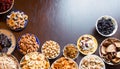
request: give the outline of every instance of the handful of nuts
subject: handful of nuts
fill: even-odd
[[[39,47],[39,45],[34,34],[31,34],[27,33],[21,37],[18,43],[20,50],[21,53],[26,54],[28,53],[37,51]]]
[[[57,57],[60,53],[60,47],[58,43],[54,41],[50,40],[48,41],[46,41],[43,45],[41,51],[42,49],[42,53],[44,53],[47,58],[52,59]]]

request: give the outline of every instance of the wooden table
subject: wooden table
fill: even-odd
[[[65,45],[69,43],[74,43],[75,45],[77,40],[81,35],[86,34],[91,34],[96,37],[99,43],[100,44],[105,38],[98,34],[95,28],[96,19],[103,15],[109,15],[113,17],[117,20],[119,27],[120,25],[120,0],[15,0],[15,2],[14,6],[12,10],[20,10],[25,12],[29,17],[29,21],[27,26],[24,30],[20,32],[16,32],[12,31],[16,37],[17,40],[21,35],[30,32],[28,33],[32,33],[38,36],[41,42],[40,47],[41,49],[42,44],[47,40],[53,40],[59,43],[61,47],[61,53],[59,57],[58,58],[62,56],[62,50]],[[9,13],[2,15],[0,15],[0,28],[9,29],[6,25],[5,18],[6,20],[6,15]],[[17,49],[15,49],[15,50],[12,54],[20,61],[21,58],[23,57]],[[114,66],[110,66],[106,64],[106,69],[120,69],[120,65]],[[79,57],[75,60],[79,65],[80,60],[85,56],[81,54],[79,54]],[[118,28],[118,30],[116,34],[113,37],[119,38],[120,40],[120,28]],[[50,60],[51,65],[57,58],[53,60]],[[94,53],[98,55],[99,55],[98,50],[97,48],[97,51]],[[40,52],[40,49],[39,50]]]

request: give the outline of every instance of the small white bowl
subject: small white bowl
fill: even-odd
[[[118,28],[118,26],[117,22],[113,17],[106,15],[99,17],[96,22],[96,29],[99,34],[105,37],[113,36],[116,32]],[[113,23],[115,26],[115,28],[111,34],[107,35],[101,33],[98,29],[97,25],[99,20],[101,20],[104,16],[107,20],[108,18],[112,19]]]
[[[1,12],[0,13],[1,14],[2,14],[6,13],[12,9],[14,4],[14,0],[13,0],[11,5],[9,9],[5,11]]]
[[[59,46],[58,52],[59,50],[59,52],[56,57],[55,55],[53,58],[47,57],[47,59],[53,59],[57,58],[60,54],[61,53],[61,49],[59,43],[53,40],[48,40],[44,42],[41,48],[41,52],[45,55],[47,53],[42,52],[45,50],[43,50],[44,44],[45,46],[47,42],[53,42]]]
[[[76,45],[74,44],[66,44],[68,45],[64,46],[63,53],[64,56],[68,58],[71,58],[67,56],[64,54],[64,52],[67,46],[75,46],[73,47],[77,49],[77,53],[75,57],[70,59],[74,59],[73,60],[77,58],[79,54],[79,51]]]

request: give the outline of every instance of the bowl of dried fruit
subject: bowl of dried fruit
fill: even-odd
[[[8,15],[7,16],[6,22],[8,26],[11,30],[17,31],[21,31],[22,30],[27,26],[28,22],[28,14],[27,16],[24,12],[20,11],[13,11]]]
[[[54,62],[53,63],[51,66],[51,69],[79,69],[78,66],[78,64],[73,60],[69,58],[65,57],[62,57],[58,59]]]
[[[85,35],[80,36],[78,40],[77,41],[77,47],[81,54],[82,53],[84,55],[88,55],[92,54],[96,51],[98,47],[98,43],[95,37],[89,34],[85,34]]]
[[[4,53],[0,53],[0,69],[19,69],[20,67],[18,60],[13,56],[14,55]]]
[[[33,34],[29,33],[27,33],[23,35],[18,39],[17,47],[20,52],[24,55],[31,52],[35,52],[38,51],[40,43],[40,42],[37,36]]]
[[[11,54],[14,50],[16,46],[16,41],[15,37],[11,31],[4,29],[0,29],[0,52],[5,52],[3,53]]]
[[[99,48],[99,52],[100,56],[104,61],[106,63],[110,65],[115,65],[120,64],[120,40],[116,38],[111,37],[106,39],[101,43],[101,44]]]
[[[0,0],[0,14],[2,14],[6,13],[11,10],[14,4],[14,0]]]
[[[68,45],[64,46],[63,53],[64,56],[72,59],[76,59],[78,57],[79,53],[79,51],[76,45],[74,44],[66,44]]]
[[[42,46],[41,51],[48,59],[53,59],[59,56],[60,52],[60,45],[56,42],[52,40],[48,40],[50,41],[46,41]]]
[[[96,24],[96,29],[99,34],[103,36],[107,37],[111,36],[115,34],[118,28],[118,26],[117,22],[113,17],[106,15],[105,16],[101,16],[101,17],[97,19]]]
[[[81,61],[80,60],[79,69],[105,69],[105,65],[103,61],[99,56],[95,55],[88,55],[84,57],[83,57]]]
[[[46,58],[44,54],[37,52],[32,52],[27,54],[21,59],[20,64],[20,69],[49,69],[50,68],[50,64],[48,59]]]

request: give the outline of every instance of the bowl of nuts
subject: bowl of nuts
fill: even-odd
[[[118,28],[118,26],[117,22],[113,17],[106,15],[105,16],[101,16],[101,17],[97,19],[96,24],[96,29],[99,34],[103,36],[107,37],[111,36],[115,34]]]
[[[60,45],[56,42],[52,40],[48,40],[50,41],[46,41],[42,46],[41,50],[44,55],[49,59],[53,59],[59,56],[60,52]]]
[[[115,65],[120,64],[120,40],[116,38],[111,37],[106,39],[101,43],[101,44],[99,48],[99,52],[100,56],[104,61],[106,63],[110,65]]]
[[[74,44],[68,44],[64,47],[63,52],[63,54],[64,56],[72,59],[76,59],[78,57],[79,53],[79,51],[76,45]]]
[[[18,31],[23,30],[27,25],[28,21],[28,17],[24,12],[20,11],[12,11],[8,16],[7,14],[7,18],[6,21],[8,26],[11,30]]]
[[[40,43],[40,42],[37,36],[36,36],[33,34],[27,33],[23,35],[18,39],[17,47],[20,52],[25,55],[26,54],[31,52],[35,52],[38,51]]]
[[[14,0],[0,0],[0,14],[2,14],[6,13],[11,10],[14,4]]]
[[[27,54],[21,59],[20,64],[20,69],[50,69],[50,65],[49,61],[45,56],[44,54],[37,52],[32,52]]]

